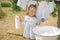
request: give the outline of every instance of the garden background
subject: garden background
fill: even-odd
[[[18,30],[15,28],[15,21],[14,20],[15,20],[15,15],[18,15],[21,16],[22,19],[24,19],[24,17],[26,14],[27,13],[27,7],[26,10],[22,10],[22,8],[19,7],[16,4],[17,3],[17,0],[0,0],[0,40],[25,40],[25,38],[23,37],[23,30],[24,30],[24,26],[23,25],[21,25],[21,28],[19,29]],[[49,18],[50,20],[49,20],[49,23],[45,23],[45,25],[57,26],[57,19],[58,19],[58,5],[57,5],[57,2],[55,1],[55,8],[54,8],[55,9],[54,12],[50,14],[50,17]],[[58,37],[58,40],[60,40],[60,37]],[[37,1],[40,1],[40,0],[37,0]],[[41,0],[42,1],[42,0]],[[51,1],[51,0],[50,1]]]

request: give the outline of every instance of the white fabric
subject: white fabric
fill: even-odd
[[[36,15],[38,19],[39,22],[41,19],[41,18],[45,18],[45,20],[48,20],[49,16],[48,4],[46,1],[41,1],[43,2],[39,2],[39,6],[38,6]]]
[[[41,19],[41,18],[45,18],[43,19],[48,20],[49,18],[49,13],[52,13],[54,10],[54,1],[48,3],[47,1],[42,1],[37,3],[39,3],[39,7],[38,5],[36,16],[37,16],[39,22]]]
[[[20,29],[20,18],[17,14],[15,17],[15,23],[16,29]]]
[[[18,0],[17,3],[17,5],[23,9],[24,10],[26,10],[26,5],[28,1],[29,0]]]
[[[26,10],[26,6],[28,2],[28,7],[32,4],[36,5],[38,3],[36,1],[30,0],[18,0],[17,2],[17,6],[21,7],[23,10]]]
[[[20,6],[21,4],[21,0],[18,0],[17,2],[17,6]]]
[[[51,14],[54,10],[54,1],[50,2],[49,3],[49,10]]]
[[[35,39],[35,36],[33,32],[33,28],[35,28],[36,24],[37,21],[35,17],[25,16],[24,22],[23,22],[25,26],[25,27],[24,31],[23,36],[27,38]]]
[[[36,5],[38,3],[36,1],[30,0],[28,2],[28,7],[32,4]]]

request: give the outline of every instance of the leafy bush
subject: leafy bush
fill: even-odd
[[[21,8],[19,6],[15,5],[12,6],[13,11],[17,11],[16,12],[21,10]]]
[[[16,3],[17,5],[17,1],[19,0],[11,0],[11,3],[15,5]]]
[[[1,6],[4,7],[11,7],[11,3],[9,2],[1,2]]]
[[[16,12],[21,10],[21,8],[20,7],[16,5],[18,0],[11,0],[12,6],[13,11],[17,11]]]

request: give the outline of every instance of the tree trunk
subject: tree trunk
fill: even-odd
[[[60,2],[59,0],[58,9],[58,15],[57,26],[58,27],[60,28]]]
[[[58,15],[57,26],[58,27],[60,28],[60,10],[58,10]]]

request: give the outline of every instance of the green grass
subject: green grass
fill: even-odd
[[[57,39],[58,40],[60,40],[60,34]]]

